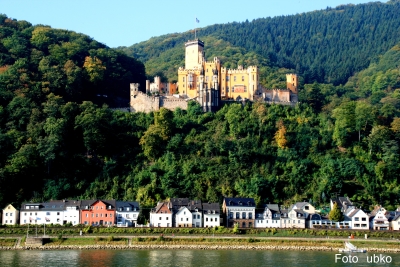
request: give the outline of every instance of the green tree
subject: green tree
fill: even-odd
[[[330,220],[335,222],[339,222],[344,220],[344,216],[343,214],[338,207],[337,203],[334,203],[333,207],[329,214],[329,218]]]

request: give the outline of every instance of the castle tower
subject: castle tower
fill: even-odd
[[[189,41],[185,43],[185,69],[200,69],[202,66],[203,58],[204,44],[205,43],[198,39],[197,40]]]
[[[287,89],[291,91],[292,93],[297,94],[298,92],[298,76],[295,74],[286,74],[287,84]]]

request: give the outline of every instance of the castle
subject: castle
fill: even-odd
[[[159,77],[154,77],[154,84],[147,80],[146,83],[146,93],[163,93],[168,95],[154,96],[149,96],[139,91],[138,84],[131,84],[131,94],[130,103],[131,111],[141,111],[146,112],[155,111],[162,107],[173,110],[176,108],[187,109],[187,101],[192,100],[196,100],[202,107],[204,112],[212,111],[216,111],[223,101],[241,101],[248,100],[253,101],[257,99],[269,103],[273,103],[293,105],[298,101],[297,93],[298,87],[298,76],[295,74],[287,74],[287,89],[273,89],[269,90],[262,87],[259,82],[259,72],[257,66],[251,66],[244,68],[240,65],[235,69],[229,69],[222,67],[219,58],[215,56],[212,61],[206,61],[204,51],[204,42],[198,39],[185,42],[185,67],[179,67],[178,72],[178,82],[175,84],[165,84],[161,82]]]

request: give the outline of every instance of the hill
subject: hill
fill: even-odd
[[[80,102],[88,100],[98,103],[107,103],[112,106],[126,106],[129,101],[129,83],[133,81],[144,83],[145,79],[143,64],[121,52],[109,48],[86,35],[59,29],[53,29],[48,26],[40,25],[32,26],[29,22],[10,19],[5,15],[0,15],[0,71],[1,75],[0,84],[0,104],[4,105],[8,103],[16,93],[35,95],[35,97],[44,100],[46,95],[50,93],[63,96],[65,100]]]
[[[375,2],[357,5],[344,5],[334,8],[288,16],[282,16],[271,18],[262,18],[251,21],[222,24],[218,24],[199,29],[199,37],[205,41],[206,58],[210,59],[216,56],[221,56],[226,67],[236,67],[237,63],[246,65],[256,63],[263,68],[260,77],[271,77],[263,81],[264,86],[271,87],[277,82],[269,82],[276,79],[271,73],[276,73],[279,68],[284,68],[297,73],[304,78],[304,83],[311,83],[315,81],[322,83],[345,84],[348,78],[368,66],[370,62],[400,41],[400,19],[398,15],[400,11],[400,3],[396,1],[390,1],[386,3]],[[120,47],[121,50],[145,63],[147,74],[151,76],[162,73],[171,81],[176,80],[176,69],[184,64],[184,42],[194,37],[192,32],[185,32],[166,35],[152,38],[147,41],[136,44],[129,47]]]

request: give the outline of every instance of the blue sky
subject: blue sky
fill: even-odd
[[[189,31],[195,27],[195,17],[200,21],[196,26],[200,28],[219,23],[238,22],[260,18],[294,14],[323,9],[328,6],[333,7],[343,4],[355,4],[371,2],[367,0],[254,0],[250,1],[242,0],[207,0],[199,1],[175,0],[72,0],[0,0],[0,12],[12,18],[19,20],[25,20],[35,25],[40,24],[48,25],[54,28],[66,29],[86,34],[98,41],[111,47],[124,46],[129,46],[136,43],[147,40],[152,37],[170,33]]]

